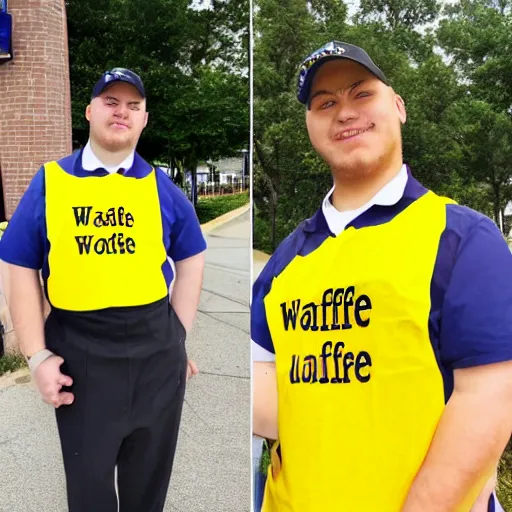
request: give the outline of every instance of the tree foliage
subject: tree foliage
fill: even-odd
[[[248,77],[249,13],[248,0],[209,0],[198,8],[192,8],[187,0],[97,0],[93,2],[66,0],[68,23],[72,101],[73,136],[76,145],[83,145],[88,139],[88,124],[83,116],[94,84],[105,70],[118,66],[131,68],[142,76],[148,95],[149,123],[141,138],[138,149],[148,161],[165,162],[176,168],[195,172],[198,162],[210,159],[236,155],[249,144],[249,88]]]
[[[512,156],[512,61],[509,57],[512,46],[512,17],[510,0],[460,0],[442,7],[443,2],[410,0],[362,0],[352,20],[348,18],[348,6],[343,2],[332,0],[311,1],[295,0],[256,0],[254,72],[254,154],[255,246],[271,253],[280,241],[317,209],[332,183],[331,173],[311,148],[305,127],[304,108],[296,99],[296,80],[299,64],[311,51],[334,39],[362,46],[387,75],[397,93],[404,97],[408,118],[403,130],[403,158],[411,167],[415,176],[428,187],[492,217],[498,223],[506,205],[511,200]]]

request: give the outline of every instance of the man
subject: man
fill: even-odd
[[[391,88],[384,74],[360,47],[334,41],[309,56],[301,66],[297,99],[306,106],[306,123],[312,145],[330,167],[335,184],[316,213],[281,243],[254,285],[251,328],[254,360],[254,434],[277,440],[272,451],[262,511],[339,512],[469,512],[492,477],[512,429],[512,256],[498,229],[487,217],[428,191],[412,175],[402,159],[401,126],[407,121],[404,101]],[[498,506],[488,490],[484,507],[492,511]]]
[[[22,353],[27,357],[34,381],[44,401],[55,406],[65,468],[70,512],[117,512],[133,512],[158,512],[163,510],[174,458],[187,375],[198,372],[192,361],[188,366],[184,341],[196,315],[203,275],[205,242],[191,203],[160,169],[153,169],[135,150],[140,136],[147,123],[146,94],[140,77],[128,69],[116,68],[103,74],[93,89],[92,99],[85,112],[90,125],[90,140],[84,149],[40,168],[20,202],[0,243],[0,258],[10,265],[10,310]],[[51,313],[44,324],[43,303],[39,277],[40,268]],[[173,284],[171,305],[168,300],[171,280]],[[118,498],[114,477],[117,465]],[[174,277],[170,259],[174,262],[176,273]]]

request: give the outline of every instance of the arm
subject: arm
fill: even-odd
[[[253,382],[253,433],[261,437],[274,440],[278,438],[278,403],[276,373],[275,363],[271,362],[261,362],[255,361],[253,364],[253,372],[252,376]]]
[[[39,273],[43,263],[46,237],[44,213],[44,173],[41,169],[36,175],[21,200],[0,242],[0,257],[7,265],[2,265],[2,276],[7,304],[9,308],[20,350],[28,358],[45,349],[44,324],[44,304]],[[50,354],[38,359],[39,365],[34,369],[36,361],[32,360],[33,377],[43,400],[57,408],[64,404],[71,404],[74,397],[70,392],[60,392],[62,387],[72,385],[72,379],[62,374],[59,369],[64,359]]]
[[[424,461],[412,484],[402,512],[450,512],[469,511],[477,501],[484,501],[489,494],[485,487],[490,483],[498,462],[512,431],[512,298],[512,256],[498,229],[489,219],[457,206],[448,206],[447,211],[447,232],[441,240],[444,258],[440,260],[441,273],[434,273],[433,284],[442,300],[439,304],[439,323],[433,326],[439,333],[437,348],[440,364],[453,375],[453,388]]]
[[[20,350],[25,357],[30,357],[37,352],[46,348],[44,337],[44,323],[42,291],[39,278],[39,271],[15,265],[8,264],[5,274],[7,282],[5,288],[7,305],[8,305]]]
[[[509,440],[512,429],[512,361],[456,370],[454,390],[443,415],[426,458],[410,490],[402,512],[447,512],[459,510],[457,507],[467,498],[469,491],[477,485],[481,490],[495,470],[498,461]],[[473,496],[473,504],[478,496]]]
[[[180,320],[188,333],[191,329],[197,312],[204,273],[204,263],[205,259],[204,252],[175,263],[176,267],[176,277],[171,299],[171,304]]]
[[[256,280],[252,290],[251,313],[251,353],[253,370],[252,375],[253,434],[268,439],[276,440],[278,436],[278,395],[274,347],[267,320],[264,299],[270,289],[273,278],[272,258],[266,265]]]
[[[170,237],[168,241],[168,255],[175,264],[175,280],[172,288],[171,303],[187,333],[191,330],[198,306],[200,293],[203,280],[206,244],[196,213],[192,204],[185,195],[160,169],[157,175],[162,210],[170,230]]]

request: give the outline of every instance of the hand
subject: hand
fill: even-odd
[[[197,366],[194,361],[190,360],[188,360],[187,367],[187,381],[192,377],[198,374],[199,372]]]
[[[61,392],[62,386],[71,386],[73,382],[72,378],[61,373],[60,367],[64,361],[62,357],[54,355],[42,362],[34,371],[34,379],[43,401],[58,408],[62,405],[69,405],[73,403],[74,399],[74,395],[69,392]]]

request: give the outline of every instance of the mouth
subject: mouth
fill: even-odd
[[[334,136],[334,140],[339,141],[345,141],[354,139],[359,136],[373,129],[375,125],[373,123],[365,128],[356,128],[339,132]]]
[[[116,129],[125,130],[129,129],[128,125],[121,123],[114,122],[116,123],[112,123],[111,126]]]

